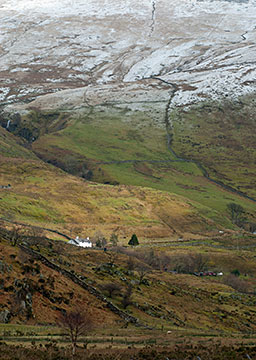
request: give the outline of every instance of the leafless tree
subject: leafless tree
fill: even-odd
[[[146,275],[151,272],[151,267],[144,263],[138,263],[136,266],[136,271],[138,272],[140,284],[142,283]]]
[[[245,280],[239,278],[233,274],[228,274],[230,275],[225,276],[223,280],[223,281],[225,284],[230,286],[237,291],[243,293],[249,293],[249,283]]]
[[[101,231],[96,231],[93,236],[92,239],[93,244],[97,247],[105,247],[107,245],[107,241],[105,237]]]
[[[125,309],[130,305],[132,304],[131,297],[132,297],[132,293],[133,289],[131,284],[129,284],[124,294],[123,295],[122,301],[121,302],[124,309]]]
[[[13,226],[10,232],[10,239],[12,246],[16,246],[18,243],[21,237],[20,233],[21,227],[17,226]]]
[[[73,311],[68,311],[64,313],[60,313],[57,319],[57,325],[67,331],[71,342],[72,348],[72,355],[74,356],[76,352],[78,338],[83,335],[85,335],[89,332],[92,327],[92,321],[91,316],[89,312],[83,312],[79,309],[77,309]]]
[[[170,264],[171,259],[169,258],[171,257],[165,254],[161,254],[163,255],[159,255],[159,266],[160,270],[164,271],[167,270]]]
[[[110,244],[111,242],[113,246],[117,246],[118,240],[118,235],[117,234],[113,232],[110,237]]]
[[[187,253],[187,254],[176,255],[176,256],[171,259],[173,264],[174,270],[178,271],[180,273],[186,273],[201,272],[207,270],[209,261],[208,257],[200,253],[196,254]]]
[[[114,294],[115,293],[120,292],[121,288],[118,284],[110,282],[102,285],[101,284],[101,288],[102,290],[107,292],[111,299]]]
[[[108,256],[108,265],[109,263],[112,267],[114,265],[118,257],[118,255],[117,250],[116,252],[113,248],[111,251],[106,252],[106,256]]]
[[[159,269],[159,258],[158,256],[153,249],[148,250],[148,251],[141,254],[142,258],[142,260],[146,263],[151,267],[155,269]]]
[[[135,268],[135,262],[134,260],[130,255],[127,261],[127,267],[129,271],[133,271]]]

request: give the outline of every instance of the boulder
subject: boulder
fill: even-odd
[[[11,317],[11,313],[8,310],[4,310],[0,312],[0,323],[7,323],[9,322]]]

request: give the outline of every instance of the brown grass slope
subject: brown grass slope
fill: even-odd
[[[10,132],[2,129],[8,147],[9,139],[15,139],[14,134],[27,138],[27,147],[31,147],[47,164],[42,162],[31,153],[26,149],[26,157],[19,145],[13,146],[14,153],[11,159],[5,151],[1,160],[1,181],[14,184],[11,190],[4,193],[0,206],[3,216],[22,221],[47,223],[52,226],[70,230],[75,227],[89,235],[100,229],[109,233],[114,230],[125,236],[135,229],[146,236],[160,237],[183,232],[204,232],[222,227],[235,228],[230,219],[227,209],[228,202],[236,202],[245,208],[248,219],[253,223],[255,216],[255,208],[254,203],[225,190],[204,178],[200,169],[194,163],[169,162],[171,154],[166,145],[166,132],[164,128],[155,128],[144,113],[132,113],[125,111],[116,111],[112,107],[105,109],[94,109],[92,113],[75,114],[71,117],[60,113],[47,113],[34,110],[22,117],[17,115],[11,122]],[[49,162],[81,178],[90,179],[98,183],[107,183],[100,185],[70,176],[48,164]],[[146,159],[146,162],[125,162],[128,159]],[[105,164],[112,160],[124,162]],[[2,119],[2,125],[6,126],[7,119]],[[115,184],[114,187],[104,185],[108,183]]]
[[[122,237],[130,235],[135,231],[140,235],[146,237],[157,237],[178,236],[182,233],[203,232],[218,228],[217,224],[198,213],[198,204],[191,202],[180,196],[165,192],[151,189],[125,185],[113,186],[93,183],[71,175],[40,160],[31,152],[16,143],[13,135],[1,128],[4,140],[3,145],[5,149],[12,148],[13,156],[9,156],[5,151],[0,156],[0,186],[10,184],[11,188],[0,189],[0,217],[10,220],[28,223],[65,231],[73,236],[78,232],[82,234],[92,236],[96,230],[100,230],[109,235],[114,231]],[[201,213],[212,212],[208,208],[200,205]]]
[[[234,332],[248,334],[256,331],[255,298],[253,294],[253,278],[256,272],[255,261],[250,265],[251,257],[246,251],[242,253],[243,261],[241,255],[224,250],[221,257],[229,255],[230,260],[238,266],[244,262],[248,262],[251,270],[248,280],[247,293],[236,290],[226,285],[218,278],[198,277],[187,274],[177,274],[152,266],[141,282],[138,264],[144,264],[146,253],[150,254],[145,247],[136,249],[135,253],[127,252],[123,253],[110,251],[105,252],[101,250],[85,250],[66,244],[41,238],[26,237],[25,243],[59,267],[79,278],[102,293],[119,308],[138,319],[140,323],[156,329],[161,329],[191,331],[195,333],[199,331],[207,331],[213,334],[224,332],[229,335]],[[2,283],[0,295],[1,310],[9,310],[12,316],[10,322],[20,322],[30,324],[39,324],[54,323],[58,312],[64,309],[90,307],[96,327],[103,319],[105,328],[116,328],[123,326],[124,322],[106,308],[106,304],[99,300],[69,278],[45,265],[39,259],[29,255],[17,246],[11,246],[6,232],[2,232],[0,245],[1,251],[1,263]],[[29,290],[31,301],[21,308],[17,307],[17,296],[23,288]],[[110,283],[119,285],[119,290],[110,298],[108,292],[104,289],[104,285]],[[122,300],[128,286],[132,286],[132,294],[128,306],[124,308]],[[211,265],[214,260],[216,269],[221,263],[217,258],[218,251],[211,253]],[[180,255],[185,250],[170,251],[170,257]],[[131,271],[130,263],[131,255],[135,263],[135,267]],[[157,258],[151,252],[151,258]],[[22,300],[20,295],[18,299]]]
[[[94,324],[105,323],[109,326],[119,320],[118,316],[108,310],[99,300],[70,280],[61,275],[57,272],[47,267],[43,264],[37,261],[17,247],[11,246],[1,235],[0,240],[1,270],[0,311],[8,309],[11,313],[11,322],[21,324],[55,324],[58,315],[60,311],[74,309],[78,308],[83,309],[90,308],[94,315]],[[31,296],[31,301],[26,300]],[[23,300],[24,302],[23,306],[20,305]]]

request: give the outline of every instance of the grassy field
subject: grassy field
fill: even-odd
[[[164,237],[173,236],[178,237],[180,233],[197,231],[202,232],[215,231],[222,221],[221,216],[207,207],[187,200],[183,197],[170,193],[152,189],[125,185],[116,186],[92,183],[70,175],[52,166],[38,160],[14,159],[1,157],[0,161],[1,167],[0,184],[11,184],[11,189],[0,189],[0,207],[1,217],[11,220],[23,222],[63,231],[74,237],[78,232],[91,237],[96,230],[101,230],[109,236],[114,230],[122,237],[131,235],[134,231],[145,237]],[[231,226],[229,221],[226,217],[225,222]],[[210,219],[216,217],[215,222]]]
[[[68,126],[59,131],[43,135],[33,143],[33,150],[42,158],[70,172],[100,183],[116,184],[124,184],[152,188],[180,195],[196,203],[197,210],[202,214],[226,227],[232,226],[227,218],[226,205],[231,202],[236,202],[245,208],[250,219],[254,222],[255,212],[255,205],[251,202],[244,199],[232,193],[225,191],[202,176],[202,172],[194,163],[178,162],[163,162],[167,160],[177,160],[169,151],[166,144],[166,135],[164,125],[155,127],[151,116],[140,112],[127,112],[110,107],[94,108],[91,113],[69,119]],[[176,145],[181,143],[175,125],[174,148],[179,151]],[[216,163],[220,164],[220,159],[215,159]],[[138,160],[124,163],[125,160]],[[149,161],[164,161],[159,163]]]
[[[207,169],[211,177],[220,180],[226,184],[255,197],[255,180],[256,176],[255,169],[256,148],[255,137],[255,115],[252,97],[245,97],[234,103],[228,101],[221,103],[204,103],[197,105],[185,111],[181,109],[174,112],[171,116],[173,124],[174,135],[173,140],[173,147],[176,152],[182,156],[200,161]]]

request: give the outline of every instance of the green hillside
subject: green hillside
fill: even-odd
[[[256,153],[256,139],[255,135],[256,127],[255,103],[254,96],[240,98],[240,101],[232,102],[227,100],[222,103],[211,102],[199,104],[194,106],[188,110],[179,109],[171,114],[171,119],[173,126],[173,147],[176,152],[187,159],[195,159],[204,165],[211,177],[224,183],[250,196],[256,198],[256,169],[255,165]]]
[[[114,105],[97,106],[85,108],[78,113],[40,112],[35,109],[27,114],[12,120],[12,133],[16,135],[16,139],[21,139],[21,133],[31,151],[22,148],[27,157],[36,159],[34,153],[45,162],[50,163],[55,166],[45,165],[37,159],[33,166],[25,162],[19,163],[17,170],[15,165],[8,171],[6,181],[13,175],[14,179],[19,172],[24,173],[23,186],[33,186],[39,194],[61,193],[67,178],[80,183],[85,187],[84,181],[70,177],[56,168],[60,168],[80,178],[97,183],[115,185],[104,189],[108,192],[118,191],[118,185],[131,185],[150,189],[154,189],[181,196],[194,208],[198,218],[206,218],[207,226],[202,229],[215,229],[219,226],[231,228],[235,228],[231,221],[227,208],[228,203],[236,203],[245,210],[247,222],[251,224],[255,223],[255,203],[230,191],[214,183],[205,177],[203,168],[193,161],[184,161],[181,156],[199,161],[209,173],[211,177],[240,190],[246,189],[236,186],[241,168],[248,165],[247,173],[253,175],[254,170],[252,166],[253,153],[247,157],[247,147],[240,148],[239,159],[244,159],[240,167],[234,165],[237,154],[230,152],[225,140],[222,147],[218,146],[218,155],[223,148],[222,158],[212,156],[215,148],[210,145],[201,145],[204,151],[197,151],[192,142],[183,140],[190,128],[198,129],[197,125],[192,126],[193,122],[186,118],[193,114],[193,119],[199,119],[195,115],[200,114],[202,130],[191,132],[191,137],[200,133],[201,138],[196,141],[209,141],[216,136],[217,132],[213,133],[214,119],[219,119],[216,113],[216,105],[212,105],[211,118],[212,128],[207,132],[209,120],[204,111],[209,112],[209,105],[205,105],[184,113],[184,119],[179,113],[171,114],[169,120],[172,124],[172,145],[177,154],[171,152],[167,145],[166,128],[164,121],[159,121],[159,115],[153,111],[136,111]],[[80,222],[82,212],[78,209],[78,214],[68,220],[62,213],[66,206],[62,206],[60,212],[58,203],[53,205],[54,196],[48,200],[46,205],[39,195],[28,207],[30,200],[26,200],[22,189],[17,199],[8,198],[1,201],[6,214],[9,210],[7,204],[12,204],[15,208],[15,201],[23,208],[24,203],[26,208],[18,218],[42,219],[59,223]],[[90,210],[94,216],[97,207],[97,218],[105,219],[109,217],[106,207],[99,206]],[[174,215],[173,211],[169,214],[166,206],[162,202],[159,206],[162,218],[170,220]],[[226,114],[222,108],[223,124],[231,121],[230,109]],[[216,169],[223,167],[223,177],[217,176],[216,170],[213,177],[211,170],[216,164]],[[6,136],[6,149],[14,136],[2,129]],[[253,185],[254,177],[248,175],[243,182]],[[79,209],[77,199],[75,192],[71,207]],[[119,206],[114,223],[124,216],[120,212],[122,205]],[[245,144],[247,140],[245,129],[239,141]],[[235,180],[231,182],[225,181],[233,171]],[[131,217],[137,217],[135,207],[131,205]],[[193,144],[186,148],[190,155],[183,152],[183,144]],[[200,229],[201,225],[193,225],[190,230]],[[32,206],[35,210],[24,216]],[[65,196],[63,191],[63,195],[59,195],[62,203]],[[13,146],[13,156],[18,153]],[[204,158],[198,155],[204,153]],[[44,200],[49,197],[44,194]],[[231,131],[230,136],[236,133]],[[38,205],[38,214],[35,209]],[[253,195],[252,191],[247,195]]]

